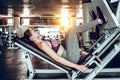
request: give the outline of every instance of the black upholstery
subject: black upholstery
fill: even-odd
[[[15,42],[23,46],[23,47],[28,49],[40,56],[46,59],[47,60],[48,60],[54,64],[57,65],[65,70],[66,70],[70,73],[72,70],[72,68],[65,66],[57,62],[50,57],[42,51],[39,49],[33,44],[29,41],[23,38],[16,37],[12,40]]]

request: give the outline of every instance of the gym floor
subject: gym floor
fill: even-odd
[[[10,49],[6,50],[2,53],[0,53],[0,80],[16,80],[23,79],[27,79],[27,69],[28,69],[27,67],[25,58],[24,53],[25,51],[23,49],[19,49],[19,48],[17,49]],[[37,69],[52,68],[54,69],[55,68],[46,62],[41,60],[36,57],[32,56],[33,66]],[[119,58],[116,57],[116,59],[113,59],[116,61],[112,61],[109,65],[109,67],[113,67],[113,65],[116,67],[120,67],[120,62]],[[116,76],[120,78],[120,73],[115,73],[113,74],[113,73],[108,75],[111,77],[112,77]],[[65,77],[66,80],[66,76],[62,75],[63,76],[59,75],[60,76],[56,75],[57,76],[53,78],[64,77]],[[101,77],[106,74],[101,74],[103,75],[100,75]],[[47,76],[47,78],[49,77],[51,76]],[[114,62],[118,61],[117,62],[117,63]]]

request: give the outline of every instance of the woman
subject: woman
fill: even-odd
[[[80,57],[80,51],[78,43],[77,34],[77,33],[81,32],[79,33],[86,31],[99,24],[101,24],[104,22],[100,19],[95,19],[97,20],[81,25],[80,25],[76,27],[71,28],[66,35],[65,42],[66,40],[66,49],[62,47],[64,46],[60,45],[56,53],[52,48],[51,42],[42,40],[40,34],[37,32],[36,32],[30,28],[31,29],[26,30],[24,34],[24,37],[35,43],[38,47],[39,48],[42,50],[47,54],[53,59],[58,62],[62,64],[76,69],[82,72],[85,72],[87,69],[88,68],[84,65],[75,64],[79,61]]]

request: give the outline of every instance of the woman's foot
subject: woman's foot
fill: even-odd
[[[96,8],[97,10],[98,18],[102,20],[104,22],[102,23],[107,23],[107,19],[104,14],[100,7],[97,6]]]
[[[97,19],[99,24],[103,24],[103,21],[99,18]]]

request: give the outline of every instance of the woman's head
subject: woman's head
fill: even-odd
[[[30,29],[27,29],[24,33],[24,38],[25,38],[29,40],[30,36],[32,36],[31,31],[30,33]]]
[[[36,31],[35,31],[30,28],[28,29],[24,32],[24,37],[29,40],[31,39],[29,38],[40,38],[40,34]]]

